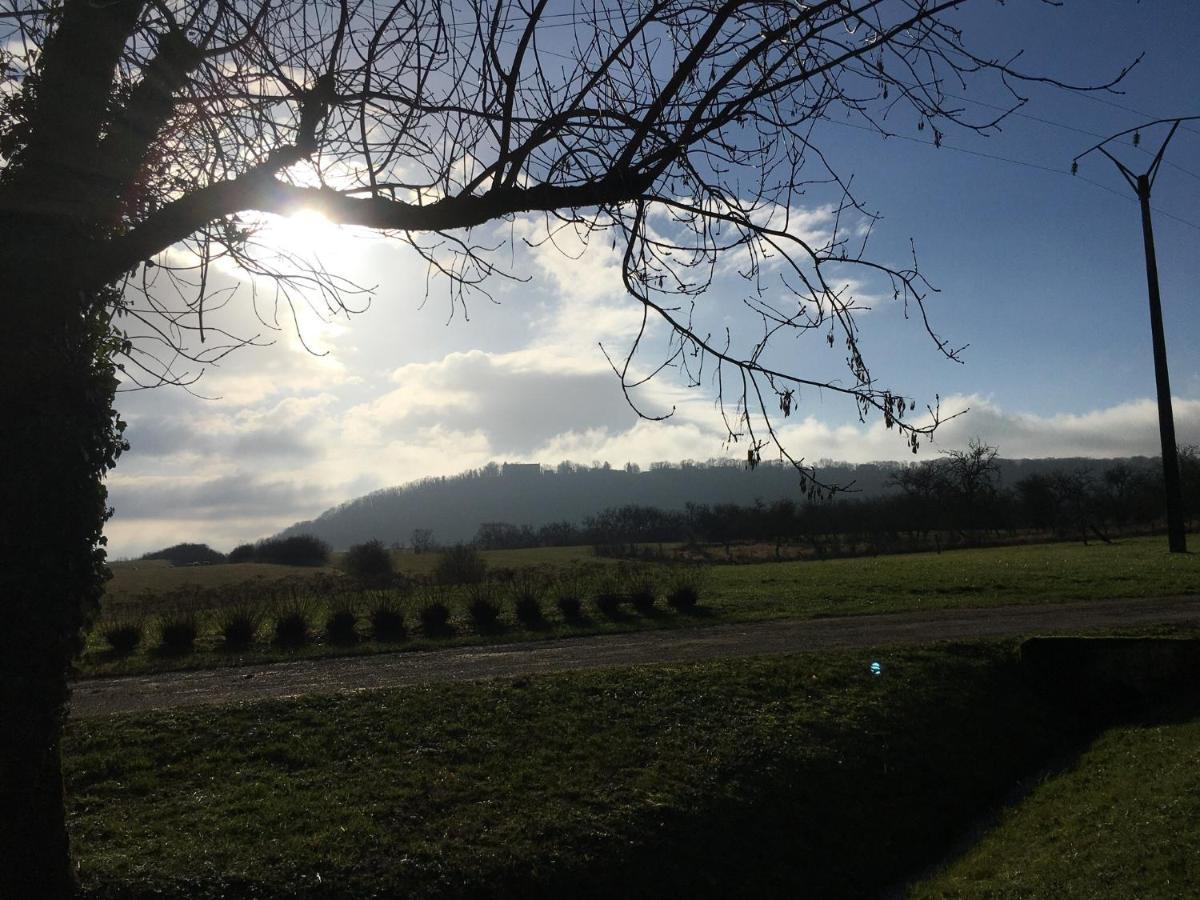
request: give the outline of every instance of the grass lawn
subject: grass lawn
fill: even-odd
[[[651,896],[868,896],[937,858],[954,834],[1023,775],[1060,750],[1070,729],[1042,695],[1023,681],[1010,644],[977,643],[891,651],[820,654],[571,674],[72,721],[64,745],[69,821],[88,897]],[[872,660],[883,663],[880,677],[868,671]]]
[[[1200,897],[1200,719],[1182,722],[1113,729],[1101,736],[1071,769],[1046,781],[1002,817],[998,825],[963,857],[910,893],[913,900],[944,898],[1156,898]]]
[[[1200,554],[1168,554],[1164,537],[1127,539],[1111,545],[1061,543],[805,562],[720,567],[713,570],[711,603],[716,609],[750,618],[790,615],[819,615],[900,611],[904,610],[1168,595],[1200,592]]]
[[[420,636],[401,645],[364,641],[351,647],[315,642],[300,650],[280,649],[265,641],[237,654],[223,651],[211,622],[202,617],[197,652],[184,656],[162,655],[152,648],[156,638],[151,628],[146,648],[124,659],[107,653],[100,633],[92,632],[81,666],[83,675],[135,673],[353,653],[385,652],[455,644],[506,641],[759,619],[893,612],[906,610],[1200,593],[1200,554],[1168,554],[1164,537],[1127,539],[1111,545],[1051,544],[818,561],[711,566],[703,598],[704,616],[682,616],[666,610],[650,618],[631,614],[612,622],[590,609],[582,620],[566,622],[547,599],[545,626],[533,630],[519,625],[508,611],[502,628],[481,633],[465,615],[465,601],[455,602],[452,637],[431,639]],[[242,582],[256,574],[266,579],[314,571],[256,564],[171,568],[159,564],[129,563],[117,568],[106,607],[131,602],[130,584],[159,583],[159,590],[186,585],[189,579],[211,587]],[[589,547],[485,552],[491,567],[543,566],[565,571],[584,562],[597,563]],[[436,554],[400,555],[433,567]],[[319,629],[324,613],[318,608],[314,623]]]

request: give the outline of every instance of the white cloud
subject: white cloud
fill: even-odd
[[[608,461],[615,464],[744,455],[744,444],[725,446],[723,429],[709,397],[670,386],[653,393],[658,403],[675,403],[678,414],[664,422],[640,421],[627,409],[613,376],[563,371],[554,363],[538,369],[532,355],[474,353],[448,355],[437,363],[405,366],[393,372],[400,384],[373,400],[346,408],[328,393],[290,398],[258,408],[211,412],[205,417],[152,418],[141,425],[146,456],[139,462],[136,429],[131,467],[122,466],[109,481],[117,516],[107,529],[116,555],[131,554],[183,540],[206,541],[223,550],[248,537],[260,537],[365,492],[429,476],[452,474],[491,461]],[[1158,455],[1157,408],[1152,400],[1141,400],[1079,414],[1040,416],[1001,407],[984,396],[944,397],[942,411],[969,410],[940,426],[933,444],[925,443],[914,458],[899,435],[879,422],[838,424],[810,410],[783,423],[778,432],[791,454],[813,462],[824,459],[851,462],[932,458],[940,448],[962,448],[973,436],[998,447],[1004,457],[1099,457]],[[1175,400],[1176,425],[1180,443],[1200,443],[1200,399]]]
[[[905,450],[904,440],[894,431],[889,431],[878,418],[864,425],[832,426],[812,416],[787,425],[779,431],[791,452],[806,455],[810,461],[820,458],[851,462],[867,462],[872,460],[927,458],[939,448],[963,448],[972,437],[997,447],[1005,458],[1073,457],[1106,458],[1129,456],[1157,456],[1160,452],[1156,402],[1146,399],[1079,414],[1037,415],[1003,409],[980,395],[943,397],[941,408],[944,415],[965,410],[962,415],[944,422],[935,433],[934,443],[925,442],[917,458]],[[1200,400],[1176,398],[1174,404],[1177,436],[1181,444],[1200,442]],[[930,420],[927,413],[918,419],[923,425]]]
[[[1102,458],[1139,455],[1156,456],[1160,454],[1157,403],[1148,398],[1083,413],[1040,416],[1003,410],[984,398],[972,396],[947,399],[942,405],[947,408],[958,405],[971,407],[968,414],[947,424],[939,433],[939,443],[961,446],[974,435],[1000,448],[1002,455],[1011,458],[1054,457],[1081,457]],[[1200,400],[1175,397],[1173,407],[1177,439],[1180,444],[1200,444]]]
[[[558,296],[587,303],[624,296],[625,292],[621,271],[623,246],[613,244],[612,235],[616,232],[600,231],[588,235],[569,226],[556,228],[548,234],[544,218],[521,217],[504,226],[506,236],[529,243],[528,252],[541,271],[551,277],[558,289]]]
[[[560,368],[555,357],[540,366],[535,353],[495,354],[476,351],[450,354],[436,363],[412,364],[393,371],[390,380],[400,386],[346,413],[347,430],[356,437],[379,440],[398,437],[416,428],[439,424],[461,433],[476,431],[486,434],[495,453],[526,454],[553,436],[577,429],[599,428],[611,431],[627,428],[634,420],[612,373],[582,371]]]

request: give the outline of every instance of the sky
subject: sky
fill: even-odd
[[[1200,8],[1188,0],[1091,0],[1054,8],[1029,0],[976,3],[959,17],[968,41],[1003,55],[1023,47],[1023,67],[1080,83],[1104,81],[1145,52],[1115,94],[1089,95],[1036,85],[1023,89],[1030,101],[992,137],[949,131],[940,149],[908,122],[888,121],[898,135],[885,139],[838,119],[822,125],[817,139],[863,200],[883,216],[871,235],[873,256],[902,263],[915,245],[922,271],[938,289],[927,305],[936,331],[964,349],[961,365],[945,359],[900,305],[879,297],[860,318],[863,352],[879,380],[959,417],[944,423],[917,456],[876,418],[861,424],[852,405],[830,392],[806,391],[779,434],[790,452],[809,461],[924,460],[978,437],[1008,457],[1158,455],[1158,435],[1141,228],[1136,199],[1110,162],[1093,153],[1071,177],[1070,160],[1102,137],[1160,116],[1200,115]],[[319,256],[325,265],[375,289],[369,310],[337,318],[304,309],[272,330],[259,323],[245,278],[218,272],[232,290],[221,323],[273,343],[237,351],[190,387],[124,392],[117,398],[131,446],[107,481],[115,514],[106,527],[111,557],[124,558],[181,541],[205,542],[220,550],[265,536],[368,491],[499,461],[641,463],[745,455],[744,446],[728,447],[709,383],[691,389],[667,376],[637,395],[649,411],[675,413],[663,423],[637,419],[598,345],[620,351],[640,322],[640,307],[625,296],[611,247],[513,247],[512,268],[521,280],[495,279],[492,298],[452,309],[412,252],[395,242],[304,216],[269,223],[263,240]],[[1200,124],[1199,120],[1179,130],[1168,150],[1152,200],[1177,430],[1181,443],[1200,443]],[[745,327],[736,275],[729,266],[702,302],[706,322]],[[799,371],[824,371],[832,360],[818,335],[784,348],[786,361]],[[1146,166],[1163,133],[1151,128],[1139,148],[1119,144],[1117,151],[1133,169]],[[830,209],[815,199],[798,221],[816,234],[829,227]],[[496,241],[535,234],[534,223],[522,219],[492,226]],[[994,96],[962,92],[963,108],[985,113]]]

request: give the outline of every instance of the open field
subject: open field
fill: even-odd
[[[254,581],[268,583],[288,578],[310,578],[321,573],[338,574],[337,563],[340,555],[335,554],[332,565],[321,567],[300,567],[261,563],[241,563],[174,567],[161,559],[112,562],[113,577],[107,585],[106,600],[119,606],[136,602],[142,595],[166,593],[188,587],[214,588]],[[604,563],[612,561],[598,559],[589,547],[555,547],[524,550],[481,551],[491,568],[565,567],[581,563]],[[396,571],[406,575],[431,576],[440,556],[436,553],[415,554],[405,551],[393,551],[392,558]]]
[[[710,566],[701,599],[703,615],[680,615],[660,605],[648,616],[629,611],[610,619],[585,603],[584,616],[567,621],[548,599],[543,603],[545,619],[533,628],[521,625],[507,608],[497,626],[480,630],[466,614],[464,597],[451,593],[451,626],[439,635],[428,635],[413,626],[418,598],[404,601],[411,635],[401,643],[377,642],[363,632],[356,643],[337,645],[318,638],[298,648],[281,648],[264,639],[235,652],[222,647],[213,616],[201,613],[196,651],[183,656],[156,651],[153,625],[148,630],[144,649],[124,658],[109,654],[98,630],[91,634],[81,667],[83,675],[120,674],[267,662],[277,660],[538,639],[739,621],[1084,600],[1112,597],[1141,597],[1200,593],[1200,556],[1166,553],[1164,538],[1139,538],[1108,545],[1052,544],[806,562]],[[284,577],[309,578],[331,571],[251,564],[174,568],[157,563],[118,564],[104,613],[111,617],[137,612],[152,615],[162,593],[187,586],[218,589],[249,583],[265,586]],[[540,567],[552,572],[569,572],[587,564],[601,571],[617,571],[616,563],[596,561],[589,548],[552,548],[538,550],[485,552],[491,567]],[[314,628],[320,629],[328,604],[318,598],[311,609]],[[434,554],[400,556],[431,567],[437,562]]]
[[[1108,545],[1048,544],[807,562],[716,567],[712,571],[712,604],[717,610],[750,618],[786,615],[820,615],[1096,599],[1121,596],[1158,596],[1200,592],[1200,555],[1168,554],[1164,538],[1138,538]]]
[[[1023,602],[1031,598],[1050,600],[1177,594],[1200,591],[1200,565],[1195,554],[1167,554],[1164,537],[1124,539],[1113,544],[1056,543],[815,561],[710,566],[714,604],[731,611],[794,615],[817,612],[862,611],[985,602]],[[173,568],[159,561],[116,563],[107,594],[110,599],[128,599],[144,593],[163,593],[186,586],[213,587],[255,580],[268,581],[336,571],[334,567],[313,569],[253,563]],[[596,558],[588,546],[481,552],[491,568],[545,567],[560,570],[584,563],[615,565],[615,561]],[[396,553],[397,570],[406,574],[431,574],[438,554]]]
[[[959,829],[1001,796],[1014,778],[1031,771],[1075,740],[1070,721],[1023,681],[1009,646],[980,643],[898,651],[861,651],[559,675],[85,720],[70,723],[64,750],[70,822],[88,897],[148,895],[175,897],[500,896],[780,895],[866,897],[936,859]],[[871,676],[870,661],[882,662],[882,675]]]
[[[1200,718],[1183,721],[1116,728],[1101,736],[1069,769],[1048,779],[1002,816],[997,827],[946,870],[913,889],[913,900],[948,900],[952,898],[1114,898],[1176,898],[1200,896]]]
[[[106,613],[150,612],[145,608],[161,595],[185,589],[218,589],[253,583],[268,584],[291,578],[307,579],[321,573],[340,575],[335,567],[298,567],[260,563],[241,563],[176,567],[161,559],[111,563],[113,576],[107,584],[102,607]]]

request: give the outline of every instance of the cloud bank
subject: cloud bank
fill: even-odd
[[[538,368],[529,356],[454,352],[435,363],[406,365],[392,371],[388,390],[367,402],[344,407],[330,394],[294,397],[253,408],[202,407],[206,413],[134,417],[128,433],[134,450],[109,481],[116,516],[107,529],[115,556],[131,555],[181,540],[203,541],[226,550],[239,541],[260,537],[368,491],[434,475],[452,474],[493,461],[535,461],[551,465],[563,460],[649,463],[742,455],[740,445],[727,445],[712,403],[698,394],[656,397],[661,406],[676,405],[676,415],[664,422],[641,421],[626,405],[612,373],[562,371],[554,364]],[[914,457],[900,438],[880,422],[832,424],[813,415],[793,416],[779,432],[789,451],[810,461],[928,460],[940,449],[960,448],[975,437],[998,447],[1005,458],[1155,456],[1158,451],[1157,407],[1151,398],[1081,413],[1043,416],[1005,409],[981,396],[944,397],[943,410],[967,410],[939,427],[935,440]],[[1200,400],[1175,399],[1176,428],[1182,444],[1200,442]]]

